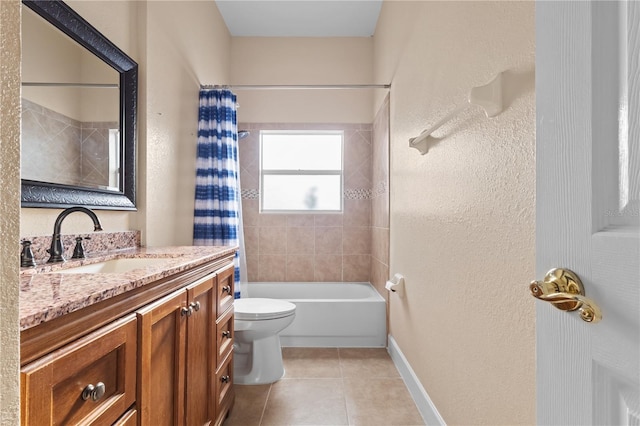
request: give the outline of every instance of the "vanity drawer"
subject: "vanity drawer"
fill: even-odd
[[[216,321],[217,337],[216,369],[219,368],[227,357],[233,350],[234,334],[234,323],[233,308],[231,308],[220,318]]]
[[[215,385],[215,402],[216,424],[221,424],[224,417],[232,405],[234,399],[233,376],[233,357],[229,355],[224,362],[222,367],[216,372]]]
[[[224,314],[227,309],[232,306],[234,299],[234,265],[231,264],[226,267],[218,271],[217,272],[217,318]]]
[[[70,424],[112,424],[135,403],[136,382],[137,326],[135,315],[131,315],[106,326],[23,367],[21,371],[21,424],[26,425]]]

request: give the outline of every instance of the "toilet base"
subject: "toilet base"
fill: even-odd
[[[255,340],[251,343],[237,342],[237,347],[234,347],[234,383],[244,385],[253,385],[274,383],[282,378],[285,374],[279,337],[278,334],[261,339]],[[239,337],[237,332],[235,337]]]

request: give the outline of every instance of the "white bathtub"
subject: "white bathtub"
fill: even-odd
[[[276,283],[253,282],[248,284],[248,297],[258,297],[283,299],[296,304],[296,315],[293,323],[280,333],[281,345],[287,347],[386,347],[386,308],[385,301],[369,283],[287,283]]]

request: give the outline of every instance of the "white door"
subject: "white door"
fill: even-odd
[[[559,267],[571,269],[582,279],[587,297],[601,308],[602,320],[596,323],[583,321],[577,312],[565,312],[542,300],[536,301],[537,365],[537,424],[640,425],[640,141],[640,1],[632,0],[627,2],[541,1],[536,3],[537,190],[536,249],[537,254],[536,279],[540,281],[548,270]]]

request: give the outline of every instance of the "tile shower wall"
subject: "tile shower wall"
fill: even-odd
[[[371,264],[370,281],[380,294],[387,298],[389,294],[384,287],[389,276],[389,198],[389,95],[387,95],[374,120],[372,138],[372,182],[371,205]]]
[[[109,185],[109,129],[118,127],[118,123],[102,122],[81,122],[22,98],[22,174],[25,179],[50,182],[51,181],[64,184],[100,187]]]
[[[302,282],[325,281],[370,281],[372,268],[372,173],[373,157],[371,124],[334,124],[240,123],[238,128],[250,130],[250,136],[241,140],[239,150],[241,173],[243,219],[249,281],[298,281]],[[260,214],[259,209],[259,130],[344,130],[344,212],[335,214]]]

